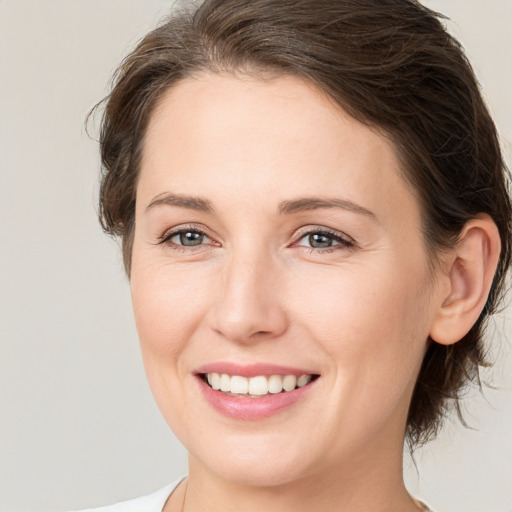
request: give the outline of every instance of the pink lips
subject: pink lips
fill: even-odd
[[[294,375],[298,376],[315,373],[308,370],[281,366],[270,364],[260,364],[242,365],[226,362],[220,362],[203,365],[196,370],[198,384],[203,395],[209,404],[220,413],[229,417],[242,420],[257,420],[267,418],[280,412],[305,398],[308,393],[315,387],[316,380],[305,386],[292,391],[266,395],[256,398],[237,396],[231,396],[223,392],[214,390],[204,381],[203,374],[213,373],[237,375],[249,378],[261,375],[267,376],[274,375]]]

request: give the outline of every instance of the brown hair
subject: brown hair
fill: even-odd
[[[507,173],[501,154],[496,130],[481,96],[474,74],[459,43],[446,32],[440,20],[442,16],[411,0],[206,0],[196,9],[179,11],[146,36],[122,63],[114,76],[114,87],[105,102],[100,138],[103,170],[100,192],[100,220],[106,233],[121,237],[126,271],[130,273],[137,181],[146,126],[158,100],[169,87],[199,71],[292,74],[306,79],[328,94],[356,119],[384,131],[393,141],[402,160],[404,175],[416,192],[422,207],[424,238],[433,263],[438,251],[453,245],[465,223],[481,213],[489,214],[497,225],[501,237],[502,249],[498,268],[487,304],[478,321],[461,341],[447,347],[431,342],[422,365],[410,408],[407,427],[408,441],[412,447],[434,437],[449,406],[455,404],[460,414],[459,400],[465,385],[471,381],[479,383],[479,367],[485,364],[482,336],[485,321],[496,309],[504,288],[504,280],[511,261],[511,205],[507,187]]]

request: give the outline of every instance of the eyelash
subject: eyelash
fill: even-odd
[[[309,250],[310,253],[331,253],[337,250],[348,249],[354,249],[356,245],[355,241],[351,238],[338,232],[325,228],[307,228],[303,231],[300,231],[297,235],[297,241],[293,243],[293,246],[303,247]],[[312,235],[320,235],[330,239],[338,243],[339,245],[332,246],[325,248],[319,248],[302,246],[298,243],[306,237]]]
[[[331,253],[336,250],[345,249],[352,249],[356,248],[356,242],[348,236],[329,229],[319,227],[315,229],[308,228],[302,231],[297,234],[297,241],[292,244],[292,247],[302,247],[309,250],[310,253]],[[193,225],[181,227],[166,233],[159,239],[158,244],[168,246],[173,249],[181,252],[201,250],[203,243],[196,246],[188,246],[177,244],[171,241],[172,238],[178,235],[192,232],[208,238],[212,240],[212,237],[205,231]],[[299,244],[305,237],[312,235],[319,235],[330,239],[340,244],[324,248],[307,247]]]
[[[158,245],[165,245],[171,248],[180,252],[200,250],[203,244],[196,246],[187,246],[174,243],[174,242],[169,241],[174,237],[181,234],[193,232],[211,239],[207,232],[195,226],[191,225],[189,226],[184,226],[174,230],[165,233],[159,240]]]

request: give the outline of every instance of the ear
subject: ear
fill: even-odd
[[[442,264],[444,271],[440,273],[439,279],[444,282],[439,287],[440,292],[438,309],[430,330],[430,338],[439,343],[445,345],[453,344],[463,338],[478,319],[486,303],[497,267],[501,248],[499,231],[490,216],[483,214],[468,222],[464,227],[456,245]]]

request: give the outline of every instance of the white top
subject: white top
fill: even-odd
[[[126,501],[119,502],[111,505],[92,509],[91,508],[76,512],[162,512],[166,502],[179,483],[186,477],[182,477],[174,482],[148,495]],[[426,507],[425,512],[433,512],[422,502],[418,502]]]
[[[75,512],[162,512],[165,504],[169,497],[177,486],[186,477],[183,477],[170,484],[148,495],[126,501],[119,502],[114,504],[97,508],[91,508]]]

